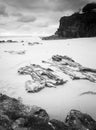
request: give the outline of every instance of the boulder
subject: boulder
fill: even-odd
[[[65,122],[60,122],[62,121],[56,120],[54,119],[50,120],[48,113],[43,109],[39,107],[35,106],[27,106],[21,103],[21,102],[14,98],[9,97],[5,95],[0,94],[0,130],[96,130],[96,122],[92,117],[85,113],[83,113],[77,110],[71,110],[69,114],[67,116],[65,120]]]
[[[32,128],[38,126],[36,125],[44,124],[42,125],[47,124],[48,126],[49,116],[45,110],[39,107],[35,106],[27,106],[23,104],[18,100],[17,100],[14,98],[9,97],[5,95],[0,94],[0,127],[4,127],[4,129],[11,130],[19,128],[25,128],[23,129],[27,128],[32,127]]]
[[[85,113],[83,113],[77,110],[71,110],[69,114],[67,116],[65,120],[65,122],[68,126],[70,130],[96,130],[96,122],[92,117]]]

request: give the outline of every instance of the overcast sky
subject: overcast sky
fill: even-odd
[[[55,32],[59,25],[59,20],[61,16],[68,15],[75,11],[76,11],[88,3],[89,1],[91,2],[94,0],[0,0],[0,35],[37,35],[48,34],[52,34]]]

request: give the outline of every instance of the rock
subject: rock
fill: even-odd
[[[0,126],[0,130],[9,130],[5,128],[1,126]]]
[[[28,41],[28,45],[34,46],[33,45],[33,43],[29,42]]]
[[[85,37],[92,37],[96,36],[96,3],[87,3],[89,4],[85,5],[81,11],[75,12],[71,15],[69,16],[64,16],[60,18],[60,22],[59,27],[55,33],[54,35],[48,37],[44,37],[42,38],[43,40],[58,39],[74,38]]]
[[[36,42],[30,43],[32,42],[28,42],[28,46],[29,44],[30,46],[42,44],[43,43]]]
[[[57,55],[53,55],[50,61],[50,62],[43,61],[43,63],[49,64],[50,65],[56,68],[60,71],[65,75],[67,75],[73,80],[79,80],[83,79],[84,80],[88,80],[92,82],[96,83],[96,69],[89,68],[85,67],[80,64],[76,62],[71,58],[65,55],[66,56]],[[55,70],[56,72],[56,69]]]
[[[65,56],[58,55],[54,55],[53,57],[52,55],[52,60],[55,61],[59,62],[65,59],[67,62],[67,60],[71,62],[75,62],[73,59],[65,55]]]
[[[29,80],[25,82],[25,88],[27,92],[32,93],[38,92],[44,88],[45,86],[45,84],[44,83],[40,83],[36,81],[33,81]]]
[[[17,54],[22,55],[26,53],[25,49],[24,51],[20,50],[21,51],[3,51],[10,54]]]
[[[50,61],[41,61],[45,64],[51,65],[48,68],[45,68],[39,65],[34,64],[28,65],[30,66],[21,67],[18,71],[19,74],[22,75],[30,75],[32,79],[25,82],[25,88],[27,92],[35,93],[40,91],[46,87],[52,88],[52,87],[56,88],[57,86],[64,85],[69,79],[70,78],[72,80],[88,80],[92,82],[96,83],[96,69],[89,68],[85,67],[78,63],[76,61],[69,57],[65,55],[66,56],[57,55],[53,55]],[[58,71],[61,73],[63,78],[60,77]],[[70,77],[69,78],[65,80],[66,75]],[[51,69],[50,67],[51,66]]]
[[[80,96],[87,95],[96,95],[96,92],[92,91],[87,91],[82,93],[81,92]]]
[[[68,126],[64,124],[65,123],[60,121],[53,119],[51,121],[50,119],[49,125],[51,125],[54,130],[68,130]]]
[[[22,39],[21,43],[25,42],[23,41]]]
[[[19,127],[24,127],[25,122],[26,122],[24,118],[20,118],[16,120],[15,121],[12,125],[12,129],[15,129]]]
[[[65,84],[67,81],[66,81],[59,77],[61,76],[57,75],[56,75],[52,69],[48,68],[47,69],[39,65],[33,64],[32,64],[29,66],[21,67],[18,71],[19,74],[26,75],[30,75],[32,78],[32,80],[29,80],[25,82],[25,88],[27,92],[31,92],[33,93],[38,92],[44,88],[47,87],[54,87]]]
[[[96,73],[96,69],[89,68],[85,67],[81,67],[79,70],[82,72],[89,72]]]
[[[1,129],[0,130],[3,130],[5,128],[7,130],[11,130],[11,126],[12,120],[10,120],[8,116],[3,114],[4,113],[0,113],[0,126],[4,127]]]
[[[96,11],[96,3],[95,2],[93,3],[89,3],[83,7],[82,12],[86,13],[91,12],[92,12]]]
[[[5,43],[7,41],[3,40],[0,40],[0,43]]]
[[[79,68],[82,66],[78,63],[77,63],[71,58],[65,55],[65,56],[58,55],[54,55],[53,57],[52,55],[52,61],[55,62],[60,63],[63,67],[63,65],[73,67],[77,68],[75,67]],[[58,59],[59,59],[59,60],[58,61]]]
[[[8,40],[5,42],[12,43],[17,43],[19,41]]]
[[[32,122],[31,123],[34,122],[34,124],[37,123],[35,124],[39,124],[37,125],[44,123],[42,124],[47,123],[48,123],[49,119],[49,116],[45,110],[41,108],[36,106],[32,106],[32,107],[28,115],[29,116],[28,121],[28,125],[32,118]],[[31,125],[32,124],[30,124],[30,125]]]
[[[31,130],[29,128],[23,127],[19,127],[17,128],[13,129],[15,130]]]
[[[79,111],[75,110],[71,110],[69,114],[70,115],[67,115],[65,122],[68,126],[70,130],[96,130],[96,121],[90,116],[88,114],[82,113]]]
[[[45,110],[39,107],[35,106],[27,106],[23,104],[19,101],[14,98],[9,97],[5,95],[0,94],[0,130],[96,130],[96,121],[90,116],[87,114],[79,112],[81,111],[75,110],[71,110],[69,114],[67,116],[65,120],[65,122],[62,122],[54,119],[50,120],[49,116]]]
[[[49,116],[45,110],[39,107],[35,106],[27,106],[23,104],[19,101],[13,98],[11,98],[5,95],[0,94],[0,126],[5,128],[5,129],[9,130],[13,129],[11,130],[19,129],[23,128],[23,129],[31,127],[32,128],[37,127],[37,126],[42,124],[43,125],[47,124],[48,127]]]

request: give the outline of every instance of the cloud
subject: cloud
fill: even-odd
[[[51,33],[56,32],[54,31],[58,28],[59,20],[60,18],[65,15],[69,15],[76,11],[87,4],[89,2],[91,2],[96,1],[96,0],[0,0],[0,14],[2,17],[1,21],[0,22],[0,27],[2,30],[0,28],[0,31],[4,32],[3,31],[3,28],[5,33],[11,32],[18,33],[24,33],[22,32],[29,33],[29,31],[32,35],[32,33],[41,34],[42,32]],[[6,16],[8,17],[5,17]]]
[[[23,16],[19,17],[17,21],[19,22],[23,22],[28,23],[29,22],[33,22],[37,19],[33,16]]]
[[[8,16],[8,14],[6,10],[6,7],[4,5],[0,5],[0,15],[6,17],[4,16]]]
[[[50,11],[48,10],[53,11],[62,11],[71,9],[72,10],[77,9],[87,3],[89,0],[0,0],[5,2],[3,3],[7,3],[7,4],[16,8],[19,8],[21,10],[31,10],[38,11],[42,11],[46,10],[44,11]]]

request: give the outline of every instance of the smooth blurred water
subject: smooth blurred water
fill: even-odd
[[[20,42],[16,43],[10,44],[11,43],[0,44],[0,92],[2,92],[16,98],[21,97],[24,103],[30,105],[37,105],[45,109],[49,114],[51,118],[55,118],[57,119],[64,120],[68,112],[72,109],[77,109],[83,112],[85,112],[91,115],[92,115],[92,117],[96,119],[96,105],[95,101],[96,99],[96,95],[86,95],[80,96],[81,93],[88,91],[92,91],[96,92],[96,84],[85,80],[70,81],[66,84],[62,86],[58,86],[57,88],[46,88],[41,91],[41,92],[33,94],[28,94],[25,90],[25,83],[27,80],[31,80],[31,76],[19,76],[17,72],[20,67],[33,63],[42,65],[42,60],[47,60],[51,58],[53,54],[54,55],[58,54],[63,55],[67,55],[72,58],[79,63],[87,67],[89,67],[96,68],[96,38],[84,39],[76,39],[62,40],[58,40],[42,41],[40,38],[36,37],[5,37],[7,38],[2,37],[0,39],[9,40],[20,40],[18,41]],[[27,52],[23,55],[17,55],[16,53],[15,55],[9,54],[4,52],[7,51],[21,51],[19,50],[24,50]],[[38,41],[44,44],[31,46],[27,45],[30,40],[31,42]],[[25,40],[25,41],[22,45],[21,40]]]

